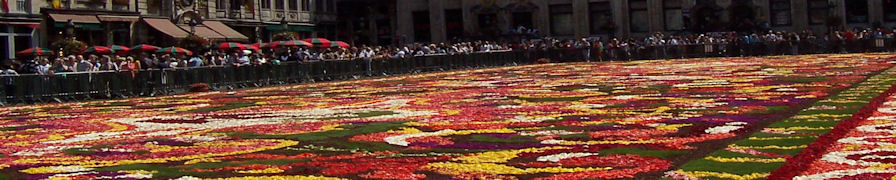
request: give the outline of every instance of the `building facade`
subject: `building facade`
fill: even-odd
[[[758,29],[755,27],[764,27],[780,30],[800,30],[809,29],[820,33],[826,31],[829,25],[837,25],[842,28],[882,26],[889,27],[896,25],[896,1],[886,0],[394,0],[389,7],[394,9],[389,26],[394,30],[392,39],[400,42],[443,42],[465,36],[493,37],[516,33],[523,28],[529,33],[534,28],[541,35],[571,38],[579,38],[597,36],[634,37],[642,36],[655,32],[707,32]],[[373,36],[365,36],[371,38],[362,42],[378,42],[380,38]],[[351,32],[363,32],[356,29],[350,29]],[[381,29],[374,27],[363,27],[369,29]]]
[[[70,36],[89,45],[122,45],[151,44],[165,46],[172,45],[179,40],[193,34],[204,38],[212,42],[235,41],[251,43],[271,40],[275,34],[290,31],[301,37],[335,37],[336,22],[336,0],[6,0],[8,8],[0,8],[0,42],[0,60],[16,59],[15,52],[34,47],[51,47],[53,42]]]
[[[40,36],[43,18],[40,15],[40,8],[48,3],[44,1],[36,2],[29,0],[8,0],[6,8],[0,9],[4,13],[0,18],[0,60],[12,58],[15,50],[19,50],[26,49],[39,44],[43,40]]]

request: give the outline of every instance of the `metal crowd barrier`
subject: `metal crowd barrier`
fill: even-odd
[[[466,54],[448,54],[386,59],[327,60],[302,62],[287,62],[277,65],[269,64],[238,67],[228,66],[216,66],[154,70],[126,71],[107,71],[80,73],[60,73],[52,75],[38,75],[0,76],[0,105],[39,103],[163,95],[183,93],[189,91],[190,86],[197,83],[204,83],[216,90],[223,90],[320,81],[347,80],[351,79],[452,70],[467,69],[535,63],[539,59],[549,59],[553,62],[571,62],[601,60],[625,60],[712,57],[755,56],[797,54],[894,51],[896,39],[866,39],[854,41],[833,42],[815,39],[796,42],[736,43],[693,44],[633,47],[626,50],[621,48],[596,49],[556,48],[533,50],[502,51]]]
[[[0,105],[23,104],[118,98],[175,94],[187,92],[193,84],[204,83],[217,90],[223,90],[318,81],[344,80],[392,75],[499,66],[531,63],[528,53],[523,51],[502,51],[482,53],[449,55],[421,56],[395,59],[345,60],[331,60],[300,62],[288,62],[277,65],[269,64],[238,67],[228,66],[218,66],[130,71],[103,71],[79,73],[59,73],[52,75],[39,75],[33,74],[14,76],[0,76],[2,91],[0,95]]]

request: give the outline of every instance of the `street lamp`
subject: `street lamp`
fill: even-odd
[[[286,16],[282,17],[280,21],[281,27],[284,32],[287,32],[288,30],[288,22],[286,21],[286,17],[284,17]]]
[[[68,19],[66,25],[65,23],[64,29],[66,37],[74,37],[75,24],[73,23],[72,19]]]
[[[195,26],[197,26],[199,22],[196,19],[192,18],[191,18],[188,23],[188,24],[191,28],[191,34],[195,34]]]

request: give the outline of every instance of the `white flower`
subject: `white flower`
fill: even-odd
[[[640,95],[621,95],[613,97],[614,99],[619,100],[625,100],[634,99],[638,97],[640,97]]]
[[[418,137],[435,136],[451,133],[455,132],[456,131],[449,129],[445,129],[447,130],[443,130],[434,132],[426,132],[410,134],[405,134],[387,137],[383,140],[389,144],[402,146],[407,146],[410,144],[406,140],[410,138]]]
[[[547,136],[566,135],[579,134],[583,132],[572,132],[564,130],[543,130],[541,131],[532,131],[520,132],[521,137],[522,136]]]
[[[233,115],[237,118],[206,118],[200,115],[179,115],[123,118],[108,120],[116,123],[129,125],[136,128],[125,131],[109,132],[99,132],[78,135],[65,139],[41,142],[45,144],[63,144],[106,139],[113,139],[123,137],[153,137],[178,135],[184,133],[213,129],[221,129],[246,126],[277,124],[292,121],[317,122],[321,119],[338,118],[358,118],[357,114],[378,111],[388,111],[396,114],[364,118],[369,119],[387,119],[431,116],[439,114],[435,112],[425,111],[402,110],[396,108],[407,105],[410,100],[402,99],[393,99],[371,104],[314,109],[298,109],[269,112],[258,112],[254,111],[248,112],[222,112],[214,115]],[[150,120],[196,120],[201,118],[205,123],[158,123]],[[204,139],[212,139],[205,136]]]
[[[153,175],[152,174],[134,173],[136,174],[132,174],[120,175],[116,176],[112,179],[152,179]]]
[[[562,153],[558,154],[555,154],[543,156],[541,156],[536,159],[537,161],[546,162],[550,161],[551,162],[558,162],[561,160],[570,158],[581,157],[591,156],[598,155],[597,153]]]
[[[185,176],[181,177],[173,180],[200,180],[199,178],[191,176]]]
[[[729,133],[740,129],[744,127],[743,126],[749,124],[745,122],[729,122],[722,126],[718,126],[706,129],[707,130],[703,131],[709,134],[718,134]]]
[[[541,141],[541,144],[560,144],[566,141],[561,140],[550,139],[548,139],[550,140],[545,140]]]
[[[776,91],[783,92],[794,92],[799,90],[795,88],[779,88],[777,89],[776,90]]]
[[[803,176],[799,176],[792,178],[795,180],[805,180],[826,179],[835,179],[849,176],[853,176],[863,174],[889,174],[896,173],[896,170],[887,170],[865,169],[848,169],[846,170],[839,170],[826,172],[817,174]]]
[[[602,104],[579,104],[577,105],[572,105],[568,106],[569,108],[584,109],[593,109],[604,108],[608,105]]]
[[[542,117],[532,118],[522,115],[518,115],[511,119],[512,122],[541,122],[550,120],[554,120],[557,118],[547,117]]]

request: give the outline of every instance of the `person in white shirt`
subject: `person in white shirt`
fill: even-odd
[[[399,58],[404,58],[406,56],[406,52],[403,50],[398,50],[394,56],[394,57]]]
[[[237,60],[237,63],[241,66],[249,65],[250,63],[249,57],[245,55],[240,56]]]
[[[37,70],[39,74],[43,75],[47,75],[52,73],[51,70],[51,65],[50,65],[48,60],[44,59],[42,59],[39,61],[39,65],[37,66]]]
[[[77,55],[76,58],[78,62],[75,67],[76,72],[85,72],[92,71],[93,69],[93,65],[82,56],[81,55]]]
[[[5,86],[5,96],[10,96],[15,95],[15,91],[16,89],[14,80],[14,76],[18,76],[19,75],[12,67],[8,66],[3,66],[3,70],[0,70],[0,79]],[[7,98],[5,97],[0,97],[1,98]]]
[[[189,66],[194,67],[199,67],[203,65],[203,62],[201,58],[198,57],[200,56],[193,56],[193,57],[189,59]]]

